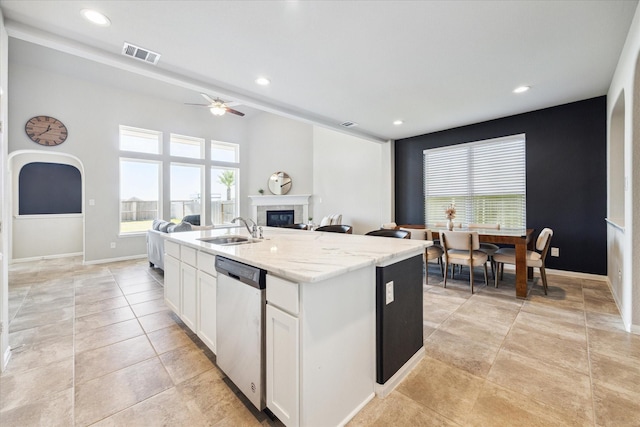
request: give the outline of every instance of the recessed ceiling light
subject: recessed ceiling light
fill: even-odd
[[[514,93],[523,93],[529,90],[530,88],[530,86],[520,86],[513,90]]]
[[[270,80],[264,77],[260,77],[255,80],[255,82],[259,85],[266,86],[270,84]]]
[[[83,17],[92,23],[97,25],[106,27],[110,26],[111,22],[108,17],[101,13],[97,11],[89,9],[81,9],[81,13]]]
[[[403,121],[401,120],[396,120],[392,123],[395,125],[399,125],[403,124]]]

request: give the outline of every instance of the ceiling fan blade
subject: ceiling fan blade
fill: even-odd
[[[210,105],[208,104],[204,104],[188,103],[184,103],[184,105],[196,106],[205,107],[210,107]]]
[[[216,102],[216,99],[211,98],[209,95],[202,93],[201,92],[201,96],[208,102],[212,104]]]
[[[232,114],[234,114],[242,117],[242,116],[246,115],[245,114],[239,111],[232,109],[228,107],[225,107],[226,111]]]
[[[242,105],[240,102],[234,101],[230,101],[232,102],[224,102],[224,104],[228,107],[233,107],[237,106]]]

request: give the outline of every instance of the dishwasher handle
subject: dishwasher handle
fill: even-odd
[[[228,276],[237,280],[241,280],[240,276],[234,274],[230,272],[227,272],[227,274]]]

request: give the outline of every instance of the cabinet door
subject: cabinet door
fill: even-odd
[[[180,263],[181,279],[181,286],[182,290],[181,297],[182,306],[180,315],[185,324],[195,333],[197,329],[197,269],[184,263]]]
[[[180,278],[181,274],[180,269],[180,261],[172,256],[165,254],[164,261],[164,296],[166,305],[177,314],[180,314]]]
[[[267,407],[288,427],[299,426],[299,407],[300,403],[299,394],[299,319],[292,316],[268,304],[266,310],[266,383],[267,387],[266,394]]]
[[[217,301],[216,294],[217,278],[209,274],[199,271],[198,274],[198,326],[197,335],[209,348],[215,354],[217,354],[216,345],[216,305]]]

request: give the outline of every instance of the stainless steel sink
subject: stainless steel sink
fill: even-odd
[[[251,239],[247,237],[234,235],[226,235],[228,236],[206,237],[197,239],[199,240],[208,243],[225,246],[247,244],[258,242],[260,240]]]

